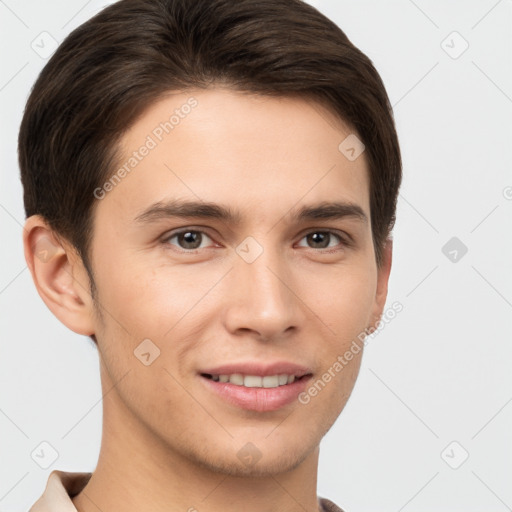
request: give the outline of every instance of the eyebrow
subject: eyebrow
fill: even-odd
[[[146,224],[173,217],[188,218],[214,219],[233,224],[240,224],[242,219],[240,212],[235,211],[228,207],[213,202],[193,201],[175,199],[167,201],[154,203],[135,217],[135,223]],[[292,218],[299,222],[315,220],[334,220],[349,217],[368,224],[368,218],[364,211],[359,205],[348,202],[323,202],[318,204],[303,206]],[[290,215],[289,211],[284,217]]]

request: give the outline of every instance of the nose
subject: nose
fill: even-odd
[[[286,337],[299,328],[302,319],[298,286],[294,279],[292,270],[283,255],[279,255],[277,250],[266,247],[254,261],[244,259],[244,255],[234,254],[234,267],[228,275],[228,280],[225,285],[229,291],[223,312],[226,329],[233,334],[250,333],[256,338],[268,341]]]

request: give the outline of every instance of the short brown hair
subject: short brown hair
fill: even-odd
[[[93,297],[95,286],[88,252],[92,238],[95,198],[94,191],[115,171],[117,144],[124,133],[149,106],[170,91],[204,88],[220,83],[241,91],[278,96],[297,95],[323,103],[347,125],[353,128],[366,147],[365,152],[369,167],[371,224],[377,264],[381,264],[384,243],[394,225],[397,198],[402,176],[400,151],[391,106],[381,79],[369,58],[353,45],[339,27],[311,6],[300,0],[122,0],[108,7],[69,34],[41,72],[28,99],[19,134],[19,158],[26,216],[41,214],[54,231],[71,242],[79,254],[90,277]]]

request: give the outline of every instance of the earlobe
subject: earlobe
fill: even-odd
[[[93,313],[93,303],[89,290],[89,280],[81,260],[71,245],[63,241],[54,233],[41,216],[36,215],[27,219],[24,229],[23,239],[25,258],[37,290],[39,294],[47,306],[60,321],[74,332],[89,336],[94,334]]]

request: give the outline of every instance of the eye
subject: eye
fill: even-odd
[[[191,251],[206,247],[201,244],[206,239],[212,239],[202,231],[198,230],[188,229],[183,230],[172,234],[162,241],[167,244],[177,245],[171,242],[174,239],[176,239],[178,247],[182,249]]]
[[[348,242],[340,235],[331,231],[321,231],[317,230],[306,234],[303,238],[307,240],[307,242],[313,244],[312,248],[320,249],[324,249],[340,245],[348,245]],[[330,244],[333,240],[332,236],[338,239],[338,242],[333,245]]]
[[[176,246],[184,252],[192,252],[209,247],[207,241],[214,242],[204,231],[188,228],[172,233],[161,241],[165,244]],[[349,246],[350,242],[340,234],[327,230],[318,230],[309,232],[301,239],[306,241],[306,247],[314,249],[327,249],[335,247],[339,250],[344,247]],[[300,244],[298,245],[304,247],[304,245]]]

